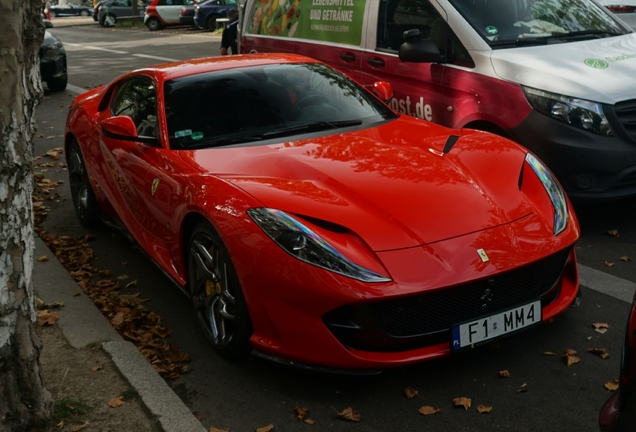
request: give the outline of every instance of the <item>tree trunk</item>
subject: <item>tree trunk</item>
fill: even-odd
[[[42,95],[38,54],[44,31],[41,15],[43,0],[0,0],[0,126],[2,137],[0,148],[0,431],[49,431],[52,398],[45,387],[39,361],[41,342],[35,330],[36,311],[32,277],[33,263],[33,216],[31,198],[33,187],[33,138],[35,131],[35,109]]]

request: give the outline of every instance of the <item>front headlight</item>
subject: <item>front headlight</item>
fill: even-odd
[[[530,153],[527,153],[525,159],[537,176],[543,185],[551,201],[554,208],[554,226],[553,231],[556,236],[567,227],[568,219],[568,214],[567,201],[564,192],[547,167],[534,156]]]
[[[57,50],[64,51],[62,43],[59,41],[54,41],[54,42],[44,45],[41,46],[45,53],[53,50]]]
[[[300,260],[327,270],[355,279],[365,282],[388,282],[392,279],[353,263],[313,231],[283,211],[265,208],[254,208],[247,210],[248,214],[254,221],[270,238],[288,253]]]
[[[614,136],[613,130],[603,112],[602,105],[598,103],[551,93],[528,87],[521,86],[529,103],[534,109],[542,113],[559,120],[572,125],[597,134],[607,136]]]

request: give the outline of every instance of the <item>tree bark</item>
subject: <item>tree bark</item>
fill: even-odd
[[[0,0],[0,126],[2,137],[0,148],[0,431],[49,431],[52,401],[50,393],[46,390],[39,362],[41,343],[34,327],[37,316],[32,278],[34,245],[33,238],[33,216],[31,196],[33,189],[33,138],[35,131],[35,109],[42,96],[42,87],[39,68],[39,47],[43,39],[44,29],[41,16],[42,0]]]

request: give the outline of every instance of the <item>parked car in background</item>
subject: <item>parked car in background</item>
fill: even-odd
[[[92,13],[93,19],[96,22],[100,21],[99,20],[98,16],[99,14],[99,10],[100,6],[107,0],[102,0],[98,2],[93,9],[93,15]]]
[[[182,25],[186,25],[195,26],[194,18],[196,10],[195,9],[196,5],[192,4],[193,5],[182,6],[179,19]]]
[[[192,5],[196,4],[196,0],[152,0],[145,11],[144,22],[149,30],[153,31],[161,29],[166,26],[181,25],[181,21],[180,20],[182,7],[185,5]]]
[[[107,27],[114,26],[118,17],[130,17],[133,15],[132,8],[132,4],[131,0],[107,0],[99,5],[98,16],[98,21],[102,26]],[[144,16],[147,3],[140,1],[137,2],[138,14],[141,18]]]
[[[601,410],[599,421],[602,432],[631,432],[636,431],[636,292],[628,320],[622,354],[619,384],[618,390],[610,397]]]
[[[210,0],[195,6],[194,24],[203,29],[214,30],[216,29],[216,18],[226,18],[229,10],[238,8],[238,0]]]
[[[612,12],[620,19],[630,26],[631,28],[636,30],[636,0],[598,0],[599,3],[603,5]]]
[[[45,35],[39,50],[41,80],[46,83],[50,91],[64,91],[67,85],[67,57],[62,42],[46,30]]]
[[[67,3],[66,5],[61,5],[53,6],[49,9],[51,18],[59,17],[74,16],[83,16],[87,17],[93,14],[93,7],[82,6],[71,3]]]
[[[567,310],[579,293],[575,244],[579,236],[579,225],[562,188],[544,164],[525,148],[501,136],[469,129],[451,129],[392,111],[384,102],[393,96],[390,83],[377,81],[370,91],[325,64],[304,56],[279,54],[249,54],[188,60],[135,70],[75,98],[69,111],[64,135],[72,200],[79,221],[89,228],[101,219],[123,229],[192,300],[194,314],[217,353],[238,360],[252,353],[281,363],[373,372],[380,368],[401,366],[449,355],[507,336],[524,338],[518,332],[543,323]]]

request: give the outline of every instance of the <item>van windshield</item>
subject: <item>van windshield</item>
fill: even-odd
[[[502,47],[524,46],[538,44],[559,43],[589,39],[607,37],[628,33],[632,31],[620,24],[609,15],[603,6],[599,6],[590,0],[449,0],[460,13],[493,48]]]

